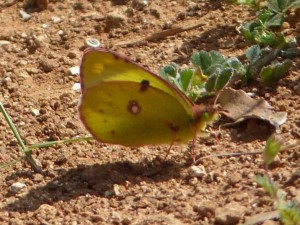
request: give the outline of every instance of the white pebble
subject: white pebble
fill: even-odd
[[[76,67],[71,67],[70,70],[71,75],[75,75],[74,76],[79,74],[80,73],[80,69],[79,66],[74,66]]]
[[[82,88],[81,87],[80,83],[76,83],[72,86],[72,90],[78,91]]]
[[[51,17],[51,18],[54,24],[55,23],[59,23],[63,20],[61,18],[57,16],[55,16]]]
[[[42,24],[42,28],[44,28],[44,29],[48,28],[48,25],[46,24]]]
[[[10,42],[5,40],[0,40],[0,46],[4,46],[10,44]]]
[[[32,114],[35,116],[39,116],[40,115],[40,111],[37,109],[31,109]]]
[[[20,182],[16,182],[14,183],[10,186],[10,190],[15,193],[19,192],[20,190],[26,187],[26,184]]]
[[[24,21],[26,21],[30,19],[31,17],[31,15],[27,13],[27,12],[22,9],[19,11],[19,13],[20,15]]]
[[[61,36],[64,35],[64,31],[63,30],[60,30],[56,33],[59,33],[57,34]]]
[[[189,168],[189,172],[190,176],[195,177],[203,177],[207,174],[205,170],[204,166],[196,166],[194,165]]]

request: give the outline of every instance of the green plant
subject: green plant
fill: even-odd
[[[257,19],[253,21],[243,23],[241,27],[241,31],[246,39],[251,42],[256,44],[260,44],[266,46],[273,46],[275,47],[288,42],[281,30],[284,20],[285,13],[292,8],[298,8],[300,5],[300,0],[267,0],[265,5],[260,3],[263,1],[259,1],[259,5],[256,0],[255,8],[259,6],[260,9],[257,14]],[[241,4],[243,2],[239,1],[237,2]],[[251,5],[247,1],[246,4]]]
[[[266,173],[265,176],[256,176],[256,182],[261,185],[274,201],[274,207],[278,210],[280,219],[285,225],[298,225],[300,220],[300,203],[295,200],[295,199],[290,201],[286,201],[286,197],[284,193],[278,186],[278,185],[273,182],[268,173],[268,167],[273,161],[276,156],[282,148],[281,141],[277,140],[273,135],[268,140],[263,152],[263,159],[264,165],[266,169]]]

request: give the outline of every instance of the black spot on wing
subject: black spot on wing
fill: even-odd
[[[150,82],[147,80],[142,80],[141,82],[141,86],[139,91],[142,92],[146,91],[149,87],[150,86]]]
[[[171,131],[177,133],[175,132],[179,132],[180,128],[179,126],[174,124],[171,122],[167,122],[167,125]]]

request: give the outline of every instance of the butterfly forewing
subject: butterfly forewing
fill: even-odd
[[[111,81],[101,82],[86,89],[82,95],[81,102],[79,108],[80,116],[86,127],[96,139],[102,142],[112,143],[127,146],[140,146],[150,144],[154,144],[171,143],[175,141],[184,141],[193,137],[194,133],[194,124],[193,117],[188,114],[186,110],[178,100],[166,92],[147,84],[119,80]]]

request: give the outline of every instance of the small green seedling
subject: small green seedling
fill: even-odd
[[[253,2],[252,6],[257,10],[257,5],[259,8],[257,20],[249,22],[245,22],[241,27],[241,31],[246,39],[247,40],[255,44],[258,44],[266,46],[271,46],[275,47],[288,42],[284,35],[280,30],[283,24],[285,14],[288,10],[292,8],[296,8],[300,7],[300,0],[267,0],[265,4],[261,4],[263,1],[246,1],[244,4],[251,5]],[[239,5],[244,3],[242,1],[238,1]]]
[[[263,152],[263,162],[266,169],[266,176],[257,176],[255,181],[265,189],[265,190],[271,197],[274,201],[274,207],[278,210],[280,219],[284,225],[299,225],[300,217],[300,202],[297,202],[295,199],[287,202],[286,197],[282,190],[278,186],[278,185],[273,182],[268,173],[268,168],[269,166],[282,148],[281,141],[277,139],[272,135],[267,141],[266,145]]]
[[[173,63],[165,67],[160,71],[160,75],[165,79],[169,81],[176,86],[186,94],[192,101],[196,102],[200,98],[204,96],[210,96],[215,94],[219,92],[228,82],[235,72],[237,73],[244,68],[241,63],[238,59],[234,57],[230,58],[226,58],[217,51],[212,51],[208,52],[204,51],[200,51],[192,55],[191,60],[193,67],[191,70],[190,68],[181,70],[177,64]]]

